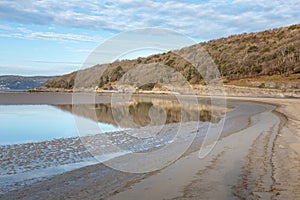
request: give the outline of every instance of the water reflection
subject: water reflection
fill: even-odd
[[[119,102],[111,104],[104,104],[86,105],[88,104],[76,105],[76,109],[71,105],[56,105],[56,107],[66,111],[72,112],[77,115],[83,117],[99,122],[125,128],[136,128],[148,126],[156,126],[173,123],[186,122],[190,121],[215,122],[219,121],[221,113],[216,112],[212,116],[211,105],[203,103],[199,103],[198,106],[193,105],[188,102],[180,102],[176,100],[164,99],[135,98],[134,98],[133,98],[128,102]]]
[[[218,109],[213,109],[217,111],[213,116],[209,103],[202,102],[195,106],[188,102],[180,102],[174,99],[152,98],[137,98],[135,97],[126,102],[120,100],[113,104],[102,103],[93,105],[89,104],[77,105],[75,110],[73,105],[4,105],[0,106],[0,118],[1,124],[0,141],[0,145],[18,143],[35,142],[54,139],[55,138],[65,138],[78,136],[78,125],[75,124],[74,113],[80,119],[84,119],[88,122],[97,122],[98,130],[91,130],[88,134],[98,134],[100,128],[102,132],[114,132],[126,129],[131,129],[143,127],[150,127],[147,132],[148,136],[152,132],[159,132],[161,125],[192,121],[203,121],[218,122],[223,113],[218,113]]]

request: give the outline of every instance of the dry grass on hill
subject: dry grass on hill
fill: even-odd
[[[246,81],[233,81],[243,79],[252,79],[257,82],[273,80],[271,81],[277,81],[281,84],[292,81],[299,83],[298,75],[291,74],[300,74],[300,24],[291,26],[255,33],[237,35],[202,43],[185,48],[191,54],[197,48],[204,48],[209,54],[217,65],[224,79],[229,80],[228,84],[233,84],[249,86],[259,86],[255,84],[250,84]],[[78,87],[93,87],[97,86],[102,87],[113,82],[119,81],[124,74],[140,64],[148,64],[153,63],[162,64],[170,67],[181,73],[190,83],[197,84],[201,82],[202,78],[196,69],[192,65],[181,58],[174,51],[150,56],[146,58],[140,58],[133,60],[125,60],[103,65],[97,65],[88,69],[83,70],[79,72],[81,74]],[[78,72],[74,72],[51,80],[46,84],[45,88],[56,88],[71,89],[74,87],[76,76]]]

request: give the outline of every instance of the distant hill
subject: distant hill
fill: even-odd
[[[6,76],[0,76],[0,91],[9,91],[13,90],[16,91],[18,90],[22,91],[27,90],[25,91],[35,88],[40,87],[46,84],[47,81],[56,77],[57,76],[31,76],[33,77],[19,76],[8,75]]]
[[[183,49],[191,53],[198,48],[204,48],[209,54],[217,65],[222,76],[227,82],[247,78],[255,78],[276,75],[282,76],[283,79],[292,74],[296,74],[300,74],[300,24],[292,26],[254,33],[236,35],[194,45]],[[85,84],[83,87],[91,87],[96,85],[103,87],[109,83],[119,81],[122,75],[139,64],[160,63],[171,67],[179,71],[191,84],[197,84],[201,82],[202,78],[190,63],[185,62],[174,52],[168,52],[166,53],[153,55],[146,58],[140,58],[133,60],[125,60],[103,65],[97,65],[85,70],[85,76],[81,78],[81,82]],[[53,88],[72,89],[74,86],[74,82],[77,72],[73,72],[53,79],[48,82],[44,88],[49,89]],[[94,75],[103,71],[104,66],[108,67],[101,78]],[[296,77],[298,82],[298,75]]]

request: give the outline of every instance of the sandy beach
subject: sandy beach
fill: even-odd
[[[300,99],[228,97],[228,105],[234,107],[233,111],[228,113],[222,134],[214,149],[205,158],[199,159],[199,148],[203,140],[202,135],[196,136],[190,148],[176,161],[163,169],[148,173],[128,173],[115,170],[103,164],[97,164],[83,147],[77,144],[76,138],[35,144],[36,148],[44,149],[44,152],[40,152],[39,156],[47,158],[52,157],[47,148],[52,145],[54,148],[58,141],[61,145],[58,155],[56,149],[52,149],[57,158],[55,162],[48,162],[36,163],[34,158],[28,163],[22,163],[18,165],[20,155],[11,154],[15,159],[10,158],[6,163],[3,161],[4,153],[9,152],[2,146],[1,174],[2,182],[15,176],[16,182],[12,181],[1,189],[0,199],[296,199],[300,198],[298,187],[300,183],[300,170],[299,166],[300,158]],[[41,171],[50,167],[55,171],[61,166],[72,167],[67,170],[61,170],[48,177],[38,176],[33,180],[27,178],[25,183],[19,174]],[[185,128],[187,133],[192,131],[192,124],[186,123]],[[13,146],[20,152],[24,151],[25,146]],[[27,145],[27,154],[32,156],[31,145]],[[118,133],[110,136],[118,139]],[[83,163],[74,167],[73,163]],[[8,166],[14,166],[13,170],[8,169]],[[122,156],[125,161],[127,155]],[[26,157],[26,153],[21,154]],[[50,173],[46,169],[45,173]]]
[[[270,107],[265,111],[256,115],[251,117],[251,122],[249,126],[242,130],[220,140],[216,147],[206,158],[199,160],[197,151],[179,160],[176,163],[154,175],[135,184],[115,195],[111,195],[109,199],[132,199],[136,198],[151,199],[300,199],[300,194],[298,189],[300,172],[299,163],[300,127],[299,114],[299,105],[300,103],[298,99],[247,98],[239,98],[228,98],[234,101],[247,100],[261,102],[276,105],[276,107]]]
[[[0,0],[0,200],[300,200],[300,0],[268,0],[264,1],[236,0],[231,1],[157,0],[86,0],[67,1],[51,0]]]

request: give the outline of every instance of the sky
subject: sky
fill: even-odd
[[[197,43],[203,41],[225,37],[236,34],[255,32],[299,23],[300,15],[300,0],[204,0],[200,1],[190,0],[167,1],[149,0],[113,0],[109,1],[101,0],[70,0],[66,1],[58,0],[0,0],[0,75],[23,75],[27,76],[38,75],[60,75],[81,69],[89,54],[102,43],[112,37],[123,32],[144,28],[160,28],[172,30],[191,38]],[[148,50],[134,53],[123,58],[133,58],[155,53],[155,51]]]

